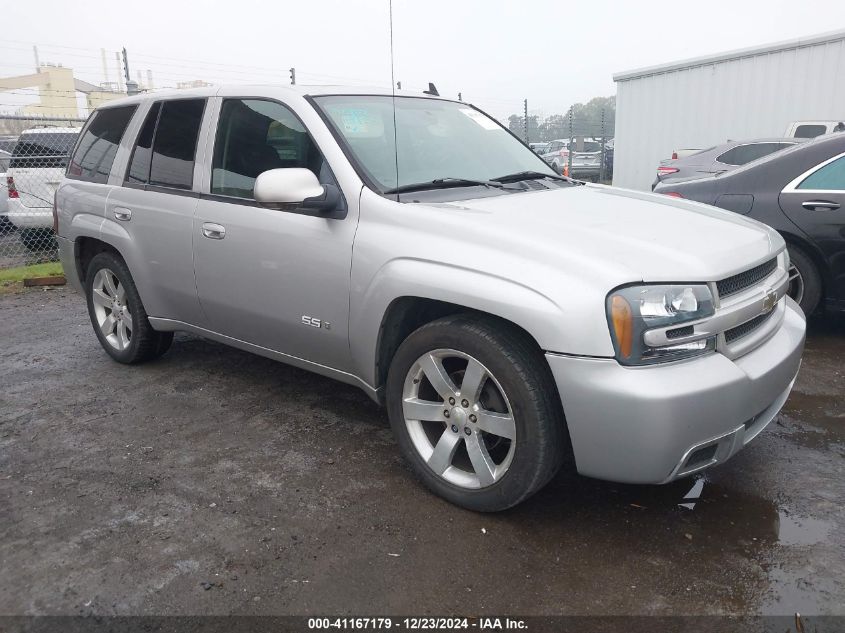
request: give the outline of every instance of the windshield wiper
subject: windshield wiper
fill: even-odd
[[[515,182],[526,180],[540,179],[547,178],[569,182],[573,182],[572,180],[563,176],[541,172],[533,171],[523,171],[491,179],[493,181],[502,183]]]
[[[497,188],[503,188],[503,183],[493,180],[478,180],[459,178],[445,177],[447,178],[440,178],[425,182],[406,184],[384,191],[385,194],[395,194],[426,190],[443,189],[470,186],[481,186]]]

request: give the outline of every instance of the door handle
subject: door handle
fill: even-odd
[[[813,210],[820,208],[821,209],[835,210],[839,208],[840,204],[834,202],[819,200],[814,200],[812,201],[806,201],[802,202],[802,206],[806,209]]]
[[[114,218],[120,221],[130,221],[132,213],[130,209],[121,207],[114,207],[113,212]]]
[[[225,238],[226,228],[219,224],[208,222],[202,223],[202,232],[204,236],[210,239],[215,239],[219,240]]]

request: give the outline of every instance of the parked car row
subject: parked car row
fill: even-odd
[[[575,179],[597,181],[601,173],[602,163],[602,146],[600,140],[592,139],[584,139],[581,144],[574,140],[566,139],[557,139],[548,143],[541,156],[557,173],[564,173],[564,169],[570,168],[570,153],[572,153],[571,160],[571,171],[567,174]],[[580,144],[581,150],[577,149]]]

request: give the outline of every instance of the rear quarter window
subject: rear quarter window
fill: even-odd
[[[75,179],[99,183],[107,183],[117,150],[130,121],[138,106],[129,106],[109,108],[96,111],[92,119],[84,131],[68,168],[67,176]]]

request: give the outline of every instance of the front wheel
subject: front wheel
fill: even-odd
[[[459,506],[478,511],[498,511],[514,506],[535,493],[554,476],[571,451],[562,410],[553,379],[541,351],[527,335],[496,319],[465,314],[446,317],[420,327],[403,342],[391,363],[387,383],[387,404],[391,425],[402,452],[419,478],[434,492]]]
[[[95,332],[104,350],[116,361],[127,364],[134,364],[154,359],[165,353],[170,346],[173,338],[173,332],[157,332],[151,326],[129,270],[122,258],[112,252],[104,252],[96,255],[91,261],[87,269],[85,285],[89,314]]]

